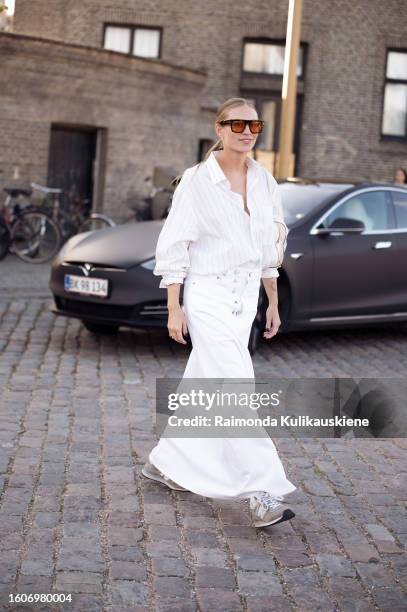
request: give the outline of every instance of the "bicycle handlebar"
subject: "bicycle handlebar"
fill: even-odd
[[[61,194],[64,190],[60,188],[51,188],[40,185],[34,182],[31,182],[31,187],[36,190],[45,193],[56,193]]]

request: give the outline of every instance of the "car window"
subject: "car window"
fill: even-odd
[[[407,229],[407,194],[400,191],[392,191],[393,200],[395,209],[397,226],[399,228]]]
[[[324,220],[324,227],[328,227],[334,224],[335,220],[340,218],[356,220],[363,222],[366,231],[394,229],[394,224],[392,218],[389,196],[389,192],[385,190],[375,190],[373,191],[363,192],[351,197],[334,209]]]
[[[343,191],[348,185],[332,185],[318,184],[302,185],[284,182],[280,184],[284,215],[284,220],[288,226],[305,217],[317,207],[326,202],[334,198],[335,194],[339,191]]]

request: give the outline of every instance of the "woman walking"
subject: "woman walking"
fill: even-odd
[[[273,176],[259,163],[247,156],[263,127],[254,106],[245,98],[230,98],[218,110],[215,125],[218,140],[208,152],[203,162],[186,169],[174,193],[172,205],[157,242],[155,274],[163,277],[159,286],[167,289],[168,327],[170,338],[185,344],[184,334],[189,331],[193,347],[182,378],[254,378],[254,370],[248,344],[251,329],[257,310],[261,280],[269,299],[264,337],[269,340],[276,334],[281,323],[278,312],[277,279],[279,274],[276,265],[278,254],[275,239],[274,222],[279,220],[285,228],[279,188]],[[151,452],[142,472],[145,476],[163,483],[175,490],[187,490],[199,495],[220,499],[249,499],[253,526],[262,527],[291,519],[295,514],[284,502],[284,497],[297,488],[288,480],[274,444],[269,436],[253,438],[162,438]],[[183,305],[179,303],[180,284],[184,284]]]

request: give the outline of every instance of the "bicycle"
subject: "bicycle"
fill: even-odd
[[[2,228],[0,241],[3,258],[10,251],[25,262],[32,263],[44,263],[52,259],[60,248],[62,239],[59,226],[47,213],[33,206],[30,201],[21,201],[21,196],[29,198],[32,190],[23,188],[5,187],[4,191],[8,194],[0,210],[0,215],[2,219]]]
[[[141,221],[161,219],[165,219],[171,205],[174,188],[166,186],[157,186],[153,185],[150,189],[150,194],[144,197],[138,198],[135,203],[128,206],[132,212],[131,216],[127,218],[126,222],[137,221],[135,222]],[[151,182],[151,177],[149,176],[145,178],[145,182]]]
[[[112,227],[116,225],[114,221],[106,215],[101,213],[89,213],[88,208],[90,200],[78,196],[74,196],[60,188],[50,188],[31,182],[31,188],[43,194],[43,198],[41,202],[41,208],[45,209],[60,226],[63,243],[72,236],[79,233]],[[65,198],[65,203],[61,203],[61,196]]]

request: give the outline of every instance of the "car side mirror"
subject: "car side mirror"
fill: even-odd
[[[328,228],[317,228],[315,231],[316,234],[329,234],[337,232],[350,233],[359,233],[363,232],[366,228],[364,224],[361,220],[350,218],[345,218],[337,217]]]
[[[337,217],[328,228],[345,230],[350,229],[360,229],[362,230],[366,229],[365,225],[362,220],[351,218],[345,218]]]

